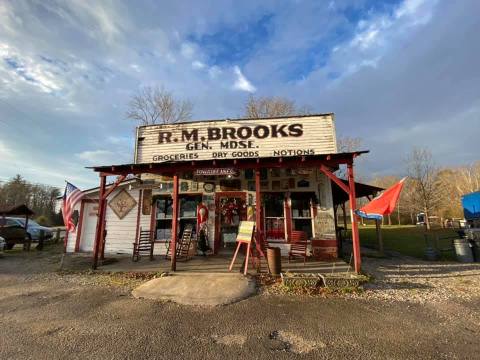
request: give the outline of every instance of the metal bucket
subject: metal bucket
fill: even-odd
[[[281,267],[281,249],[278,247],[268,247],[267,250],[267,260],[270,273],[270,274],[275,275],[280,275],[282,270]]]
[[[474,260],[472,250],[469,243],[468,239],[454,239],[453,242],[456,255],[458,261],[461,262],[466,263],[475,261]]]

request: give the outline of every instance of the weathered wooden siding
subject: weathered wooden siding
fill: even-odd
[[[133,248],[133,244],[135,241],[137,218],[137,214],[139,202],[139,189],[133,189],[127,192],[134,198],[137,203],[135,207],[122,219],[119,218],[107,204],[106,219],[106,229],[107,233],[105,243],[105,253],[116,254],[132,254]],[[107,198],[107,203],[116,196],[121,189],[117,189]]]
[[[317,206],[317,215],[314,219],[314,234],[317,239],[327,238],[336,238],[334,218],[333,202],[333,198],[331,186],[331,181],[322,173],[318,172],[317,174],[318,178],[318,195],[319,203]]]
[[[183,124],[143,126],[138,128],[138,137],[136,143],[136,163],[143,163],[160,162],[165,161],[164,156],[177,156],[174,160],[206,160],[216,158],[212,153],[225,152],[224,158],[264,157],[335,153],[337,151],[334,120],[332,114],[303,117],[296,117],[269,119],[217,121],[182,123]],[[244,127],[266,126],[271,129],[271,125],[291,125],[301,123],[303,132],[301,136],[286,136],[268,137],[261,139],[251,136],[243,141],[252,141],[251,147],[246,149],[221,149],[220,142],[231,139],[213,140],[208,141],[208,128],[223,128],[228,127],[238,129]],[[192,132],[192,130],[198,130],[198,142],[208,143],[208,149],[187,149],[186,144],[194,140],[182,139],[182,131]],[[159,143],[159,132],[171,132],[170,142]],[[243,140],[236,137],[237,142]],[[177,158],[180,154],[184,158]],[[280,150],[284,153],[275,153]]]

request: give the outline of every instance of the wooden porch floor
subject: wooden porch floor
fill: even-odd
[[[98,269],[102,271],[115,272],[163,272],[170,271],[170,261],[166,260],[164,256],[159,255],[151,262],[148,257],[142,257],[140,261],[132,263],[131,256],[124,256],[118,255],[114,257],[117,261],[112,263],[100,266]],[[347,263],[339,259],[335,261],[322,261],[311,259],[304,264],[302,260],[293,260],[289,263],[287,258],[282,257],[282,272],[313,273],[321,273],[325,274],[332,273],[344,273],[352,270]],[[218,255],[206,257],[197,256],[187,261],[177,261],[177,272],[225,273],[228,273],[228,268],[232,257],[225,255]],[[239,272],[243,261],[243,256],[239,256],[232,272],[234,271]],[[249,263],[249,274],[256,274],[256,270]],[[267,272],[266,263],[262,259],[262,272]]]

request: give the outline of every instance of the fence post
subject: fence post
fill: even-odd
[[[57,244],[59,242],[60,238],[61,231],[60,228],[57,228],[56,230],[55,241],[53,241]]]
[[[45,231],[44,230],[40,230],[39,235],[38,244],[36,248],[37,250],[42,251],[43,249],[45,235]]]

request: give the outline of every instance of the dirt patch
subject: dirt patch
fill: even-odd
[[[247,340],[247,336],[243,335],[239,335],[238,334],[234,335],[216,336],[212,337],[215,343],[230,346],[243,346]]]
[[[273,349],[276,350],[282,350],[291,352],[297,354],[306,354],[319,349],[325,348],[326,344],[318,340],[308,340],[297,334],[292,332],[284,331],[274,331],[268,337],[274,342]]]

